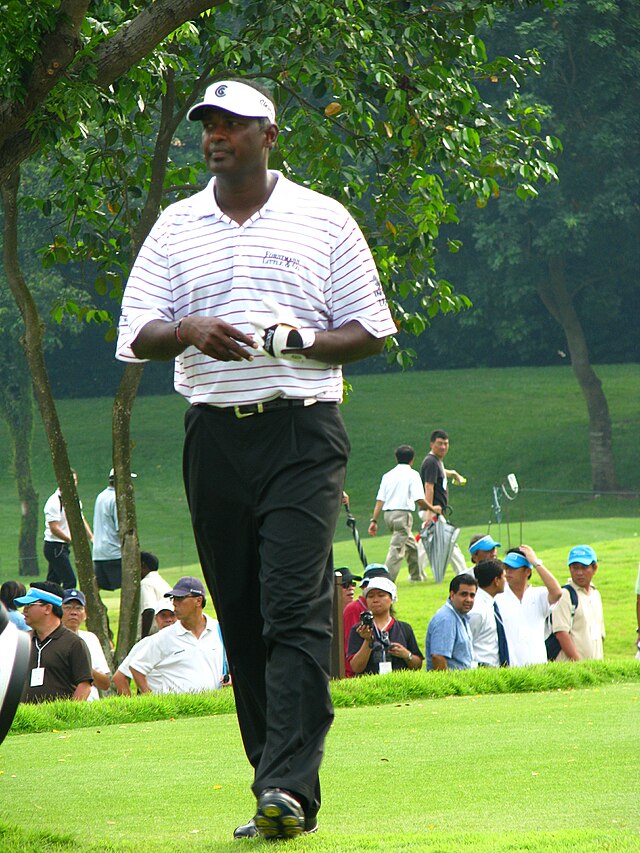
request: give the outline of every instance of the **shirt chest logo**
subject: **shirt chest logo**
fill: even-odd
[[[296,257],[270,251],[266,250],[264,257],[264,264],[270,266],[274,266],[287,269],[291,269],[297,271],[300,269],[300,259]]]

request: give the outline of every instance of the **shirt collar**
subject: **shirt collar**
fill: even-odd
[[[190,201],[193,212],[197,218],[202,218],[213,216],[219,219],[228,218],[220,209],[216,201],[214,190],[216,180],[214,175],[203,190],[191,197]],[[263,211],[267,210],[284,209],[288,206],[286,199],[286,185],[290,183],[278,170],[269,170],[270,174],[277,176],[277,182],[271,194],[261,209]]]

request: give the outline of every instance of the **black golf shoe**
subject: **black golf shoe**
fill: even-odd
[[[258,833],[262,838],[270,840],[295,838],[305,833],[305,815],[301,804],[287,791],[277,788],[263,790],[258,799],[257,810],[254,823]]]
[[[233,834],[234,839],[249,839],[258,837],[259,833],[255,821],[254,817],[245,824],[236,827]],[[317,816],[305,817],[304,828],[303,834],[315,834],[318,830],[318,825]]]

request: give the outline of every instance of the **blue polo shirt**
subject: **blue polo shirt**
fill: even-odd
[[[445,604],[439,609],[429,622],[425,643],[427,670],[433,670],[432,655],[436,654],[447,658],[447,669],[465,669],[472,668],[474,662],[470,627],[468,614],[463,615],[458,613],[448,599]]]

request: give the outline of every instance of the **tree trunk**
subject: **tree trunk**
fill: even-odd
[[[607,400],[602,388],[602,383],[591,366],[588,349],[583,330],[566,283],[564,261],[561,256],[552,256],[548,262],[548,276],[538,284],[538,293],[546,308],[564,330],[573,370],[586,401],[589,420],[589,441],[593,492],[598,493],[619,490],[612,447],[612,426]]]
[[[9,366],[9,373],[0,385],[0,409],[10,432],[13,448],[13,468],[21,511],[21,520],[18,545],[18,571],[20,576],[35,576],[39,575],[38,556],[38,496],[33,485],[31,459],[31,445],[33,433],[33,398],[27,364],[21,354],[14,352],[12,361],[8,359],[4,362]],[[7,335],[6,341],[11,341],[11,336]]]
[[[118,664],[122,661],[137,638],[140,586],[140,556],[138,539],[134,488],[131,479],[131,448],[130,425],[133,407],[144,365],[128,364],[125,369],[113,403],[112,416],[113,464],[116,477],[116,493],[119,527],[122,550],[122,582],[118,639],[115,657]],[[157,218],[162,199],[168,154],[175,129],[186,111],[186,107],[174,114],[175,90],[172,70],[168,69],[165,76],[166,90],[162,98],[161,114],[152,163],[150,188],[138,222],[132,228],[132,263]]]
[[[59,420],[45,364],[43,348],[43,327],[37,308],[25,280],[20,266],[17,248],[18,222],[17,201],[20,171],[16,170],[1,186],[4,211],[4,263],[7,280],[24,322],[25,333],[21,342],[27,359],[35,396],[46,432],[57,484],[60,489],[73,543],[76,567],[81,587],[87,598],[87,623],[90,630],[97,634],[109,661],[111,655],[107,629],[106,609],[100,598],[94,573],[90,545],[85,529],[66,445]]]
[[[133,483],[131,476],[131,449],[130,426],[132,410],[144,365],[128,364],[125,368],[114,401],[112,414],[113,465],[115,472],[115,480],[118,522],[122,553],[122,583],[120,599],[120,613],[115,663],[119,665],[137,640],[140,592],[140,554]]]

